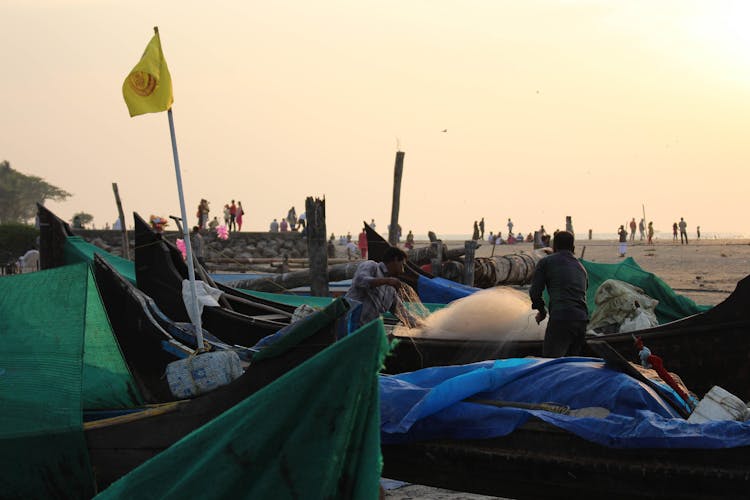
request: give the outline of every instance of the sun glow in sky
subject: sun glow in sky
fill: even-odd
[[[91,213],[98,228],[117,217],[111,184],[117,181],[126,213],[177,215],[179,210],[166,113],[129,118],[120,90],[124,77],[136,63],[158,24],[174,85],[174,113],[188,215],[193,216],[200,197],[210,200],[213,217],[232,199],[243,201],[246,230],[264,230],[293,205],[301,212],[306,196],[325,197],[328,232],[356,233],[362,220],[374,218],[383,231],[390,217],[394,157],[398,144],[405,153],[400,219],[404,231],[469,234],[473,221],[484,216],[488,230],[503,230],[509,216],[520,231],[561,228],[569,214],[577,231],[614,234],[618,226],[645,212],[660,232],[684,216],[690,232],[750,234],[744,206],[750,156],[747,134],[750,103],[750,3],[739,1],[468,1],[428,0],[241,2],[7,0],[1,4],[0,157],[25,174],[38,176],[74,194],[67,202],[48,204],[63,219],[80,210]]]

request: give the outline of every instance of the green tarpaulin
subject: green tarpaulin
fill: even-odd
[[[378,372],[388,347],[382,322],[378,320],[369,324],[323,351],[254,395],[245,400],[122,478],[99,495],[100,499],[179,499],[190,498],[213,499],[300,499],[377,499],[379,494],[380,460],[380,426]]]
[[[692,300],[676,293],[662,280],[654,274],[644,270],[629,256],[621,262],[616,264],[608,264],[596,263],[585,260],[580,260],[588,274],[589,284],[587,294],[587,303],[590,316],[595,308],[595,294],[600,285],[608,279],[615,279],[625,282],[643,289],[646,294],[660,302],[655,311],[660,324],[666,323],[708,310],[711,306],[698,305]]]

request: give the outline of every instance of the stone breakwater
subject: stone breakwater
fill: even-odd
[[[217,261],[234,260],[247,263],[247,259],[260,258],[282,258],[287,255],[290,259],[299,258],[307,258],[307,240],[298,232],[275,233],[265,232],[232,232],[227,240],[220,240],[213,231],[203,231],[202,234],[205,244],[206,261]],[[122,256],[122,239],[120,231],[108,230],[74,230],[75,234],[81,237],[88,242],[112,254]],[[164,235],[169,241],[174,242],[179,238],[183,238],[183,234],[176,231],[165,231]],[[128,231],[131,259],[133,258],[135,244],[133,231]]]

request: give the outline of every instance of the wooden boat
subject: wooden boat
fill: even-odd
[[[292,326],[286,338],[291,340],[284,346],[267,348],[255,357],[240,378],[225,386],[190,400],[174,401],[163,376],[165,365],[180,356],[170,355],[165,343],[173,352],[186,350],[190,345],[180,346],[174,336],[181,328],[155,308],[151,299],[121,276],[103,259],[95,257],[94,268],[98,287],[112,327],[125,359],[145,400],[155,404],[145,409],[110,418],[99,418],[100,412],[89,412],[89,418],[95,419],[83,424],[90,460],[95,474],[97,487],[101,490],[115,480],[170,446],[195,429],[203,425],[335,342],[349,304],[343,300],[338,300],[305,321],[302,326]],[[42,221],[41,252],[47,268],[65,265],[64,241],[73,234],[69,226],[41,206],[40,217]]]
[[[708,311],[659,326],[635,332],[652,352],[662,358],[668,370],[677,373],[691,390],[701,395],[708,391],[713,385],[718,385],[746,401],[750,399],[750,307],[750,275],[739,282],[734,292],[725,300]],[[542,341],[503,341],[451,340],[396,336],[399,340],[392,355],[386,361],[385,372],[390,373],[400,373],[430,366],[461,364],[488,359],[512,357],[542,356]],[[603,338],[626,359],[638,362],[633,333],[621,333],[592,338]],[[595,352],[587,351],[585,355],[597,356]]]
[[[182,297],[182,281],[187,278],[187,267],[179,250],[172,244],[164,239],[161,234],[154,232],[146,222],[135,213],[135,269],[138,288],[152,298],[166,315],[177,321],[190,321]],[[226,343],[233,345],[251,346],[263,337],[277,331],[288,323],[294,310],[289,306],[259,299],[222,285],[215,284],[201,267],[197,267],[196,277],[223,291],[224,295],[220,299],[221,307],[204,307],[202,318],[204,328],[211,332]]]
[[[710,310],[652,328],[635,332],[652,352],[662,358],[669,370],[679,374],[690,389],[702,395],[714,385],[719,385],[744,400],[750,400],[750,311],[747,306],[750,302],[750,275],[739,282],[735,291],[724,301]],[[396,335],[397,342],[391,355],[386,359],[385,373],[398,373],[433,366],[461,364],[490,359],[542,355],[542,341],[528,340],[499,341],[454,340],[413,336],[405,337]],[[633,334],[607,334],[604,339],[627,360],[638,361]],[[389,244],[376,233],[369,229],[368,242],[371,258],[378,260]],[[412,284],[423,271],[411,263],[407,268],[407,282]],[[585,355],[597,356],[595,352],[587,351]]]
[[[492,439],[457,441],[446,440],[381,446],[384,463],[383,476],[414,483],[486,495],[521,499],[528,498],[626,499],[653,498],[707,499],[712,498],[746,498],[750,480],[750,449],[746,447],[727,449],[615,449],[598,445],[534,419],[508,436]]]
[[[290,332],[290,336],[300,335],[298,341],[286,349],[254,359],[241,377],[227,385],[188,401],[178,401],[153,407],[143,412],[89,422],[83,425],[90,458],[96,477],[97,485],[102,488],[168,447],[193,430],[204,424],[335,342],[339,321],[348,309],[347,302],[339,300],[302,323],[298,334]],[[124,306],[123,313],[133,314],[137,313],[132,306]],[[148,323],[146,312],[142,310],[139,316],[141,323]],[[143,338],[146,332],[132,332],[134,337]],[[131,364],[134,358],[132,354],[126,358]]]
[[[101,256],[95,255],[93,266],[94,276],[115,337],[142,395],[147,403],[159,403],[174,400],[163,373],[169,363],[190,356],[197,347],[197,343],[192,324],[174,322],[160,311],[155,302],[122,276]],[[253,351],[229,346],[204,330],[204,347],[211,351],[231,349],[235,351],[245,363],[249,363]]]
[[[668,419],[641,426],[638,419],[650,420],[648,411],[621,427],[624,433],[599,442],[589,441],[543,420],[540,415],[528,415],[531,419],[505,436],[486,439],[439,439],[401,444],[382,444],[385,477],[462,491],[504,497],[521,498],[746,498],[750,480],[750,446],[740,445],[733,448],[717,448],[719,436],[724,435],[732,444],[747,442],[738,436],[739,428],[733,421],[721,431],[715,426],[705,432],[711,436],[711,444],[701,441],[702,434],[690,425],[670,425]],[[683,417],[685,408],[677,403],[677,398],[646,378],[604,341],[592,341],[590,347],[604,359],[606,367],[633,377],[642,382],[643,389],[658,395]],[[485,405],[509,406],[557,411],[554,404],[530,404],[467,399]],[[596,428],[594,414],[606,415],[594,410],[610,411],[603,408],[589,408],[578,427]],[[636,435],[641,435],[643,441],[659,448],[634,448],[623,445]],[[492,428],[492,418],[488,416],[485,427]]]

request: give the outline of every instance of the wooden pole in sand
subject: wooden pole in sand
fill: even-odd
[[[431,244],[434,249],[436,257],[431,260],[431,269],[433,276],[440,277],[442,273],[443,247],[442,240],[439,239],[431,243]]]
[[[119,193],[117,183],[112,183],[112,186],[116,202],[117,210],[121,228],[122,238],[122,257],[130,261],[129,244],[123,210]]]
[[[328,281],[328,263],[326,229],[325,218],[325,199],[307,197],[305,207],[306,209],[307,237],[310,277],[310,292],[312,296],[328,297],[329,294]]]
[[[398,242],[398,220],[400,204],[400,192],[404,157],[405,153],[401,151],[397,151],[394,170],[393,197],[391,219],[389,229],[389,235],[388,240],[391,245],[396,246]]]
[[[464,270],[464,284],[469,286],[473,286],[474,282],[474,261],[476,245],[476,240],[466,240],[465,243]]]

